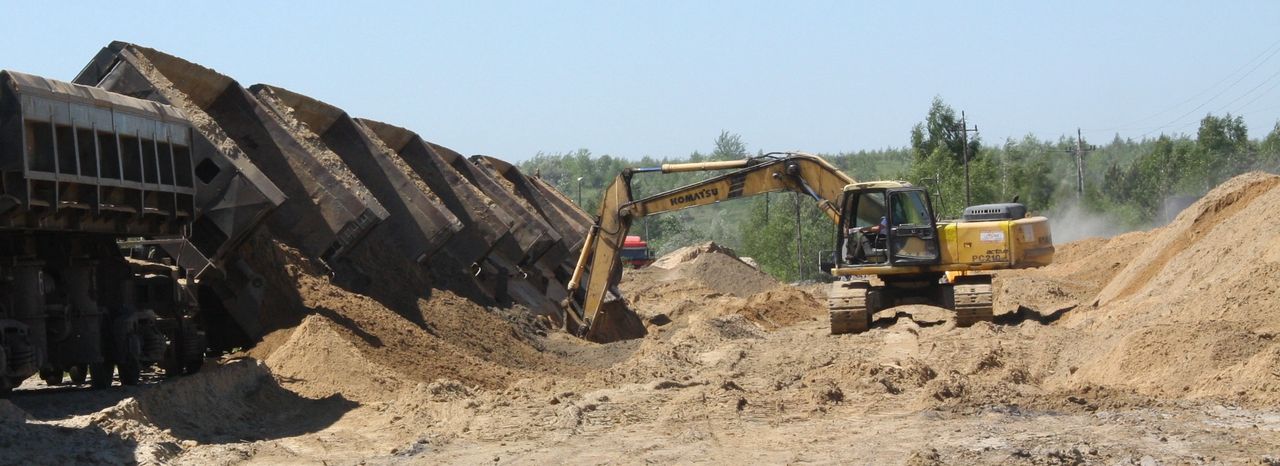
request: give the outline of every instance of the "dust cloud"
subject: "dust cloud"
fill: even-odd
[[[1109,238],[1120,234],[1154,227],[1154,225],[1140,226],[1129,226],[1121,219],[1113,215],[1103,212],[1093,211],[1076,200],[1065,204],[1056,206],[1044,215],[1051,219],[1053,237],[1055,244],[1061,244],[1088,238]]]

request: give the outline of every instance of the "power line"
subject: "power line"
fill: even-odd
[[[1277,49],[1269,54],[1260,62],[1239,78],[1234,81],[1221,91],[1201,104],[1191,110],[1160,127],[1154,129],[1142,135],[1145,137],[1156,129],[1161,129],[1172,125],[1180,121],[1199,110],[1230,90],[1237,84],[1243,80],[1272,58],[1280,49]]]
[[[1241,114],[1254,114],[1264,112],[1269,112],[1275,110],[1280,110],[1280,106],[1271,106],[1273,107],[1260,108],[1262,109],[1249,110]]]
[[[1252,93],[1263,86],[1274,80],[1271,87],[1256,96],[1239,109],[1246,107],[1268,93],[1280,83],[1280,80],[1276,80],[1274,79],[1280,76],[1280,69],[1278,71],[1245,93],[1223,106],[1224,112],[1227,106],[1228,107]]]
[[[1275,73],[1273,73],[1265,79],[1264,79],[1250,90],[1246,91],[1239,96],[1222,106],[1222,111],[1226,111],[1226,108],[1234,104],[1255,91],[1264,86],[1273,79],[1280,76],[1280,69],[1277,69]]]
[[[1091,129],[1091,133],[1096,132],[1121,130],[1132,129],[1144,129],[1142,128],[1133,128],[1132,125],[1146,121],[1169,112],[1190,102],[1216,88],[1246,68],[1265,55],[1268,57],[1258,64],[1259,66],[1266,61],[1280,49],[1280,39],[1273,43],[1236,69],[1212,85],[1206,88],[1186,99],[1172,106],[1143,118],[1109,128]],[[1242,78],[1250,73],[1246,73]]]

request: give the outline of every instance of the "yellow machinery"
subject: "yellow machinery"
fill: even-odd
[[[1051,262],[1054,250],[1046,217],[1027,217],[1025,207],[1015,203],[967,207],[964,218],[953,222],[937,222],[927,191],[905,182],[883,181],[858,183],[821,158],[803,153],[775,153],[745,160],[682,164],[624,170],[604,192],[599,216],[586,238],[568,287],[569,297],[565,303],[569,330],[596,341],[611,341],[642,336],[645,328],[633,312],[628,309],[616,288],[621,272],[620,251],[632,221],[645,216],[771,192],[790,191],[810,195],[836,224],[836,253],[828,267],[836,279],[828,296],[832,334],[867,331],[875,311],[905,304],[929,304],[957,311],[958,326],[992,319],[991,276],[982,271],[1043,266]],[[639,200],[632,198],[631,179],[636,174],[723,170],[727,173]]]

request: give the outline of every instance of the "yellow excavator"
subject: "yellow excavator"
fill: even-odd
[[[857,182],[818,156],[787,151],[742,160],[679,164],[625,169],[604,192],[599,215],[588,234],[567,287],[569,296],[564,303],[567,329],[590,340],[604,342],[643,336],[646,330],[637,315],[629,309],[616,287],[621,275],[620,251],[631,223],[645,216],[773,192],[792,191],[811,197],[835,224],[835,252],[830,263],[822,264],[835,278],[827,297],[832,335],[868,331],[875,311],[906,304],[927,304],[954,310],[958,327],[992,319],[991,275],[985,271],[1043,266],[1051,263],[1054,250],[1047,218],[1028,215],[1024,205],[1015,203],[978,205],[966,208],[961,220],[941,222],[935,217],[928,190],[900,181]],[[689,172],[693,171],[726,171],[718,176],[641,199],[633,199],[631,181],[636,174]]]

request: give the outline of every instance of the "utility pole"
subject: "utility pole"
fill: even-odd
[[[965,206],[972,205],[970,190],[969,150],[967,135],[970,132],[978,132],[976,125],[971,129],[967,127],[964,110],[962,116],[958,131],[961,132],[963,149],[962,148],[965,182]]]
[[[1066,152],[1074,154],[1077,171],[1077,195],[1078,199],[1083,197],[1084,191],[1084,156],[1089,152],[1096,150],[1097,146],[1089,145],[1087,146],[1083,144],[1082,133],[1078,127],[1076,145],[1074,149]]]
[[[1080,128],[1075,128],[1075,197],[1084,197],[1084,152],[1092,151],[1098,148],[1095,146],[1084,147],[1084,137],[1080,135]]]

